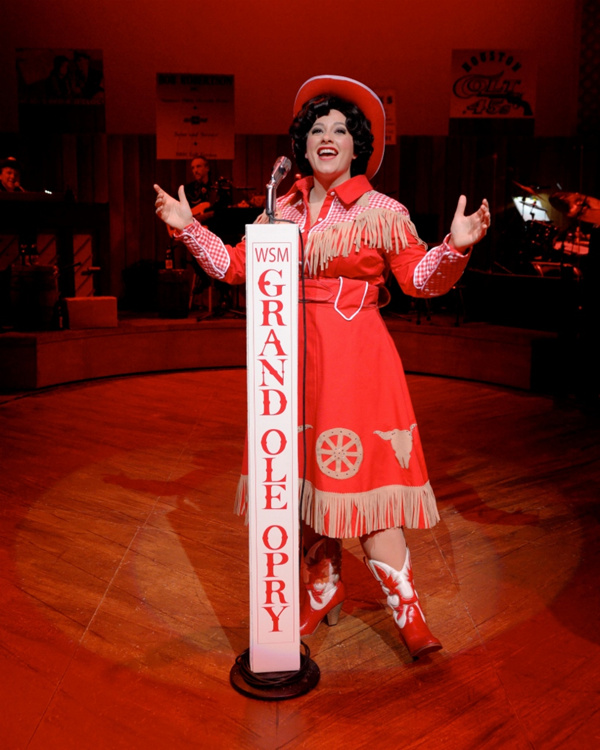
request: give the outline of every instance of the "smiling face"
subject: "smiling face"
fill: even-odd
[[[353,139],[346,125],[346,118],[340,111],[332,109],[328,114],[317,119],[309,131],[306,142],[306,157],[312,168],[315,179],[328,188],[338,185],[351,177],[351,164],[355,157]]]
[[[14,168],[10,167],[3,167],[0,173],[0,180],[5,190],[11,192],[15,191],[15,186],[18,181],[18,173]]]

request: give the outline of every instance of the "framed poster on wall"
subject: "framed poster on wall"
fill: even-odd
[[[41,49],[29,49],[21,48],[16,50],[16,64],[18,83],[19,128],[21,132],[82,133],[105,132],[105,101],[103,59],[102,50],[53,48]]]

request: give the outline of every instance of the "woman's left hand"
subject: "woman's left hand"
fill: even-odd
[[[457,208],[451,226],[450,245],[458,251],[462,252],[479,242],[485,235],[490,225],[490,213],[487,199],[484,198],[481,205],[477,211],[471,215],[465,216],[466,196],[462,195],[459,198]]]

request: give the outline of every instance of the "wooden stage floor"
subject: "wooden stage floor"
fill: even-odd
[[[249,748],[408,748],[416,750],[504,748],[596,748],[600,746],[599,449],[600,423],[568,403],[559,405],[546,397],[479,383],[412,374],[409,381],[442,520],[433,531],[408,532],[417,585],[431,628],[444,644],[444,651],[412,663],[354,541],[344,542],[344,576],[350,593],[336,627],[323,626],[306,641],[322,674],[318,686],[305,696],[282,702],[259,702],[236,693],[228,682],[234,658],[248,647],[247,532],[232,510],[245,429],[245,373],[243,368],[132,376],[78,383],[1,398],[0,575],[0,747],[6,750]]]

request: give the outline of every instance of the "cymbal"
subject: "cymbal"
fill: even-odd
[[[537,191],[532,187],[520,184],[520,183],[514,180],[513,179],[513,184],[515,185],[521,190],[526,193],[530,195],[536,195]]]
[[[552,206],[569,217],[578,220],[595,224],[600,222],[600,200],[595,198],[578,193],[562,192],[558,192],[550,195],[550,202]]]

